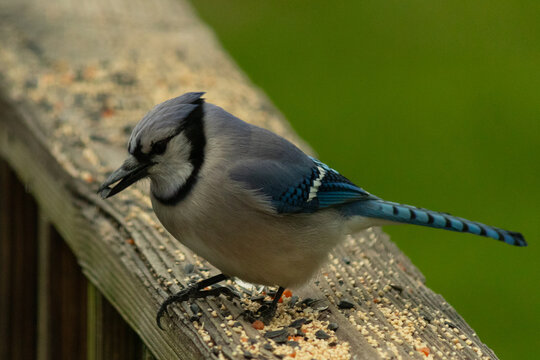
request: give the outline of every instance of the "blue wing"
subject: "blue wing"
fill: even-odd
[[[314,212],[320,209],[336,206],[358,200],[379,199],[354,184],[346,178],[317,159],[305,156],[302,161],[290,163],[274,160],[265,160],[242,164],[231,171],[231,179],[247,184],[252,189],[259,190],[270,199],[277,213],[305,213]]]

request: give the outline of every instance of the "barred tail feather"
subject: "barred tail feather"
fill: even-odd
[[[454,216],[448,214],[382,200],[367,200],[355,202],[354,211],[355,214],[367,217],[383,219],[395,222],[419,225],[459,232],[469,233],[492,238],[516,246],[527,246],[527,243],[521,233],[509,231],[490,226]]]

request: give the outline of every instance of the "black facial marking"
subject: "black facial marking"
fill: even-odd
[[[136,146],[131,153],[134,156],[138,159],[139,159],[145,156],[144,155],[142,151],[142,145],[140,139],[138,139],[136,145]]]
[[[142,140],[138,139],[135,147],[136,148],[131,151],[129,151],[131,155],[133,155],[138,161],[142,163],[149,162],[151,161],[151,157],[150,154],[147,154],[142,151],[142,146],[141,141]]]
[[[205,152],[206,140],[204,132],[203,111],[203,106],[204,100],[200,98],[192,103],[198,105],[196,109],[192,111],[184,121],[178,131],[178,133],[183,131],[191,146],[191,150],[189,158],[189,162],[193,165],[193,170],[192,172],[184,184],[177,189],[174,194],[168,197],[163,197],[157,196],[154,192],[154,196],[161,204],[173,206],[185,198],[198,180],[198,174],[203,164]]]
[[[170,140],[174,137],[172,136],[169,137],[161,140],[154,143],[152,143],[151,150],[149,155],[151,156],[156,155],[160,155],[164,153]]]

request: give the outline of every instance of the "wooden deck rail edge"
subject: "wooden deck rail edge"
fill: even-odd
[[[131,128],[149,108],[160,101],[188,91],[207,91],[207,98],[243,119],[271,129],[309,150],[293,133],[283,118],[260,91],[251,84],[219,46],[212,34],[183,0],[127,1],[78,1],[4,0],[0,6],[0,156],[8,161],[73,251],[86,276],[113,305],[158,359],[217,358],[278,358],[277,354],[306,357],[308,352],[363,359],[394,358],[444,358],[471,359],[496,357],[452,307],[424,285],[424,277],[380,229],[371,229],[349,239],[333,252],[327,266],[313,282],[294,292],[301,300],[309,298],[322,300],[313,304],[292,306],[287,298],[280,307],[281,315],[314,318],[315,322],[305,327],[306,337],[291,336],[294,343],[281,345],[264,338],[265,330],[259,331],[238,317],[247,305],[224,297],[197,301],[201,315],[194,321],[193,307],[187,304],[171,307],[164,332],[155,326],[156,309],[166,296],[181,289],[188,279],[216,272],[211,266],[184,248],[164,231],[154,216],[143,186],[129,190],[108,201],[102,201],[95,193],[99,183],[126,155],[125,145]],[[330,339],[316,339],[312,333],[329,322],[337,323],[338,330],[323,329]],[[351,302],[352,310],[337,305],[345,299]],[[264,342],[272,345],[272,350],[263,349]]]

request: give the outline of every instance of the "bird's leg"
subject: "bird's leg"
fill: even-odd
[[[278,289],[272,302],[269,306],[267,305],[263,305],[258,309],[257,313],[262,320],[264,324],[268,325],[276,313],[277,305],[285,289],[284,288],[280,286]]]
[[[163,330],[160,320],[170,304],[178,302],[183,302],[192,299],[196,299],[211,296],[217,296],[221,294],[232,296],[237,296],[234,292],[227,287],[219,287],[207,290],[202,290],[205,288],[212,285],[229,278],[227,275],[221,274],[202,280],[167,298],[161,305],[157,313],[156,320],[158,327]]]

